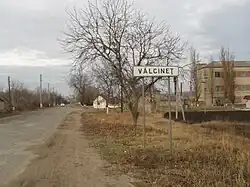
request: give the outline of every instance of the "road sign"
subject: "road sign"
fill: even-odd
[[[144,83],[145,85],[144,78],[145,77],[168,77],[168,87],[169,113],[169,121],[170,127],[169,131],[170,139],[170,152],[172,156],[172,132],[171,113],[171,104],[170,95],[171,91],[170,86],[170,77],[176,77],[176,79],[179,75],[179,67],[169,66],[134,66],[133,71],[134,78],[135,77],[143,77],[142,93],[143,101],[143,136],[144,134],[143,147],[145,148],[146,141],[145,134],[145,127],[146,119],[145,121],[146,116],[145,111],[145,90]]]
[[[135,77],[175,77],[179,75],[179,68],[177,67],[171,66],[173,67],[167,66],[134,66],[133,72]]]

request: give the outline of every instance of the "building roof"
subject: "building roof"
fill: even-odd
[[[2,96],[0,96],[0,101],[7,103],[9,102],[8,99]]]
[[[250,67],[250,61],[234,61],[234,67]],[[222,65],[221,61],[214,61],[212,62],[207,64],[204,68],[209,68],[222,67]]]
[[[106,101],[104,98],[104,96],[103,98],[100,94],[94,101],[98,101],[101,102]]]

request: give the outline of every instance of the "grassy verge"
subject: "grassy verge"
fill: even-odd
[[[198,186],[202,187],[207,186],[250,186],[250,140],[245,137],[236,135],[228,126],[218,122],[210,123],[199,125],[189,125],[177,123],[173,123],[173,154],[169,155],[169,149],[168,122],[163,119],[161,115],[151,115],[147,116],[147,127],[146,131],[147,137],[147,146],[145,150],[142,147],[143,138],[141,126],[138,127],[136,137],[134,131],[130,123],[130,118],[128,112],[122,115],[118,113],[111,113],[107,115],[101,112],[95,113],[84,113],[82,117],[83,123],[82,130],[87,136],[93,140],[93,145],[100,150],[101,155],[113,165],[116,172],[119,171],[138,179],[136,186],[153,186],[157,187],[170,186]],[[215,128],[216,123],[222,128]],[[142,122],[140,118],[139,124]]]

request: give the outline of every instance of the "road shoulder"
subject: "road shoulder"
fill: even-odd
[[[70,186],[79,187],[84,185],[89,187],[94,186],[102,187],[111,186],[128,187],[132,186],[128,178],[124,176],[117,178],[113,176],[109,176],[105,174],[102,169],[106,164],[101,159],[98,153],[93,149],[89,147],[89,141],[84,136],[80,130],[81,126],[81,111],[77,111],[68,115],[63,123],[58,128],[57,132],[42,145],[30,148],[35,152],[37,156],[29,165],[25,171],[21,174],[20,174],[16,180],[9,183],[6,187],[48,187],[66,187]]]

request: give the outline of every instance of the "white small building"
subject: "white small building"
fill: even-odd
[[[106,101],[102,96],[98,96],[94,101],[93,103],[93,107],[97,109],[105,109],[106,107]]]

